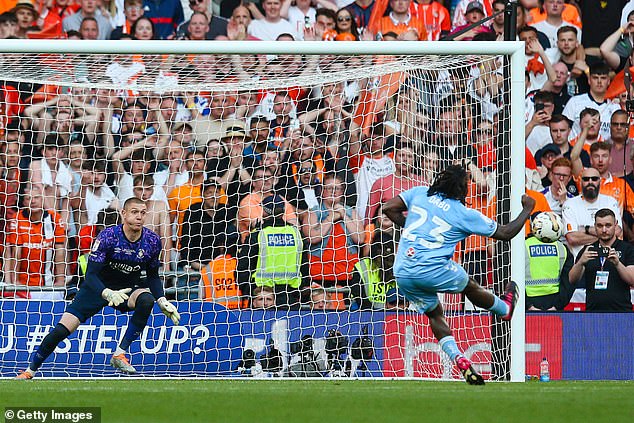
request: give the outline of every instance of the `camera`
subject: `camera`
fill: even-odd
[[[374,354],[372,338],[368,337],[368,327],[364,326],[362,330],[362,337],[357,338],[353,343],[351,349],[351,354],[353,359],[360,360],[371,360]]]
[[[534,111],[537,112],[544,110],[545,107],[543,103],[536,103],[534,106]]]
[[[608,257],[610,252],[610,248],[608,247],[602,247],[600,246],[596,248],[597,254],[598,252],[598,257],[602,258],[603,257]]]
[[[242,354],[242,358],[238,366],[238,370],[244,371],[248,371],[256,365],[255,351],[251,349],[245,349]]]
[[[327,333],[325,347],[326,352],[329,358],[337,358],[343,354],[345,354],[348,346],[348,339],[339,331],[334,329],[330,329]]]
[[[634,111],[634,100],[626,100],[625,108],[628,113],[633,113]]]

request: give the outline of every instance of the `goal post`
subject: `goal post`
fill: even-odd
[[[368,299],[368,288],[351,277],[364,271],[356,262],[371,255],[374,230],[380,232],[381,220],[368,217],[382,205],[373,202],[373,182],[392,173],[400,148],[409,148],[413,155],[404,186],[430,180],[446,157],[439,153],[442,139],[468,143],[486,164],[478,163],[479,185],[474,181],[477,203],[504,224],[521,213],[521,197],[525,190],[524,135],[524,42],[394,42],[94,41],[4,40],[0,45],[0,77],[19,93],[21,105],[10,104],[7,94],[1,111],[4,133],[19,133],[22,154],[44,155],[50,135],[68,131],[59,145],[61,161],[72,171],[73,124],[83,145],[100,152],[82,160],[93,165],[90,179],[76,167],[67,193],[62,183],[53,181],[55,209],[76,228],[73,236],[79,240],[81,226],[95,223],[100,210],[86,209],[86,185],[93,196],[95,174],[102,174],[113,192],[109,205],[123,198],[124,184],[132,197],[133,188],[163,190],[158,201],[167,218],[169,248],[163,252],[168,293],[176,298],[184,323],[173,328],[155,311],[141,339],[144,346],[133,350],[147,375],[188,376],[236,376],[236,364],[245,365],[244,350],[256,351],[258,366],[270,364],[269,345],[282,353],[280,375],[315,376],[300,365],[305,354],[301,340],[308,333],[313,347],[329,357],[317,372],[329,376],[413,377],[457,379],[457,371],[448,370],[443,352],[434,347],[426,319],[402,308],[402,300],[387,282],[381,308]],[[267,179],[266,151],[275,149],[293,192],[302,192],[301,208],[284,190],[285,204],[294,209],[287,214],[303,240],[307,272],[296,292],[274,293],[289,302],[276,310],[253,310],[254,292],[246,296],[239,271],[231,280],[237,290],[225,289],[221,297],[214,297],[214,280],[205,282],[205,269],[188,256],[182,232],[198,230],[187,241],[208,236],[202,224],[187,221],[208,185],[195,182],[195,155],[204,148],[205,179],[212,174],[222,201],[227,201],[226,221],[235,225],[235,239],[225,232],[222,266],[240,266],[239,250],[262,219],[244,213],[255,182]],[[49,278],[25,288],[18,256],[4,260],[0,303],[2,376],[8,376],[33,350],[35,343],[58,321],[45,315],[59,315],[73,285],[77,245],[65,243],[65,283],[53,283],[60,256],[52,256]],[[498,321],[456,295],[444,295],[442,300],[461,347],[471,349],[477,365],[492,379],[520,382],[525,380],[525,322],[523,293],[511,324]],[[71,337],[44,366],[52,376],[109,376],[107,356],[125,330],[125,319],[108,311],[95,316],[96,328],[79,331],[82,357]],[[481,246],[482,240],[470,240],[457,247],[456,259],[492,289],[497,279],[515,281],[524,293],[524,243],[521,233],[508,244]],[[358,226],[341,227],[345,242],[334,249],[328,240],[328,231],[316,232],[326,209],[323,190],[328,167],[338,175],[331,190],[340,185],[348,219],[359,218]],[[253,162],[246,166],[247,155],[237,160],[227,137],[251,138],[249,123],[260,120],[270,122],[266,149],[257,152],[253,143]],[[386,154],[374,162],[358,159],[371,144],[377,121],[382,123]],[[318,269],[325,250],[332,251],[337,277],[318,279]],[[130,167],[144,160],[140,150],[151,152],[153,182]],[[42,196],[47,199],[50,170],[21,182],[25,185],[44,184]],[[3,247],[12,251],[19,241],[8,222],[3,232]],[[317,311],[311,294],[322,289],[332,310]],[[303,139],[310,139],[321,160],[302,157]],[[318,187],[311,191],[312,181],[302,182],[303,165],[309,162]],[[368,336],[379,353],[373,359],[363,356],[363,342]],[[58,105],[54,99],[78,91],[68,105]],[[2,176],[9,175],[7,146],[3,151]],[[190,183],[197,194],[172,194]],[[137,114],[124,115],[128,106],[143,103]],[[169,165],[180,160],[189,167],[177,170]],[[209,168],[209,162],[222,164],[224,173]],[[41,291],[61,294],[54,300],[40,295]],[[389,295],[397,299],[393,308],[385,309]],[[504,361],[497,371],[491,361],[498,357]],[[330,330],[340,331],[348,341],[342,342]],[[367,172],[377,178],[364,180],[357,173]],[[170,156],[178,143],[182,157]],[[276,115],[292,116],[275,124]],[[24,322],[19,315],[35,313]],[[240,104],[242,92],[251,98]],[[60,123],[65,119],[71,121],[69,129]],[[239,191],[233,204],[231,189]],[[489,133],[492,141],[479,139]],[[336,248],[351,249],[345,255]],[[63,365],[61,372],[49,369]]]

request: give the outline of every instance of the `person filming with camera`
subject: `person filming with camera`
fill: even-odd
[[[604,208],[597,211],[594,217],[594,226],[598,240],[592,244],[584,246],[578,255],[575,263],[570,271],[569,276],[570,283],[574,284],[584,278],[586,291],[586,311],[597,312],[632,312],[632,305],[630,289],[634,286],[634,247],[630,244],[617,238],[616,232],[617,228],[616,216],[612,210]]]

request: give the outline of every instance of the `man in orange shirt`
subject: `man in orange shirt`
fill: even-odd
[[[41,185],[35,184],[26,189],[23,201],[24,206],[20,209],[15,219],[10,222],[6,240],[6,246],[4,260],[4,281],[9,284],[15,284],[31,286],[65,286],[65,253],[64,248],[66,233],[66,229],[59,215],[54,210],[45,210],[43,206],[43,191]],[[41,297],[61,299],[61,295],[46,295]]]
[[[205,178],[206,159],[204,151],[196,150],[188,153],[186,158],[189,171],[189,177],[186,183],[171,190],[168,195],[168,202],[170,211],[170,215],[172,222],[177,222],[179,235],[185,211],[192,205],[203,201],[201,189]]]
[[[406,33],[410,32],[414,32],[419,40],[427,40],[427,31],[424,22],[419,18],[411,15],[409,11],[410,9],[411,0],[390,0],[390,6],[392,10],[388,16],[382,17],[378,23],[378,32],[382,34],[393,32],[401,36]]]

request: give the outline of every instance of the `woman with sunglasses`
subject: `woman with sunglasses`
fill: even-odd
[[[336,21],[335,28],[338,34],[351,34],[354,38],[354,40],[359,41],[359,35],[355,19],[354,18],[349,10],[345,8],[341,8],[337,13],[337,17]]]

